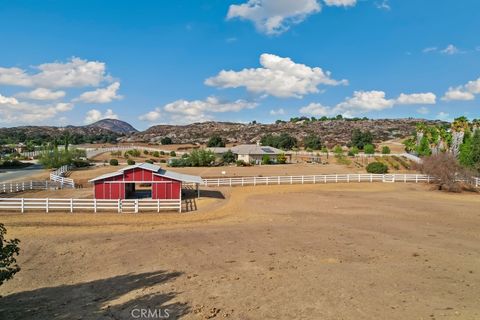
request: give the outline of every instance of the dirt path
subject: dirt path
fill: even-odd
[[[306,185],[224,189],[226,199],[203,199],[197,213],[157,215],[80,214],[68,215],[0,215],[0,219],[9,229],[9,235],[22,239],[22,253],[19,260],[23,270],[0,288],[0,319],[133,319],[131,312],[136,308],[168,308],[173,318],[182,315],[181,319],[235,319],[480,319],[480,196],[472,194],[447,194],[428,190],[426,186],[405,184],[372,184],[340,185]]]

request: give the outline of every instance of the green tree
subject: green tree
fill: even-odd
[[[480,173],[480,130],[476,130],[472,137],[472,135],[467,135],[465,138],[464,143],[460,146],[459,161],[462,166],[474,169],[475,170]]]
[[[314,150],[320,150],[322,147],[322,143],[321,138],[315,135],[308,135],[304,140],[304,147],[307,148]]]
[[[0,286],[6,281],[12,279],[15,274],[20,271],[20,267],[18,265],[15,257],[19,255],[20,249],[18,245],[21,240],[15,239],[6,240],[5,237],[7,231],[4,224],[0,223]]]
[[[286,164],[287,160],[287,158],[284,153],[280,153],[282,154],[277,155],[277,159],[276,160],[278,164]]]
[[[263,155],[262,159],[262,163],[263,165],[267,165],[271,163],[271,160],[269,155]]]
[[[170,154],[171,157],[176,157],[176,152],[175,151],[171,151]]]
[[[336,156],[342,156],[343,154],[343,150],[341,146],[337,145],[335,146],[333,151]]]
[[[127,162],[128,165],[135,165],[136,162],[132,159],[128,159]]]
[[[366,144],[373,144],[373,136],[371,132],[369,131],[363,132],[359,129],[354,129],[352,133],[351,142],[351,146],[355,146],[361,150],[363,150]]]
[[[264,146],[270,146],[276,148],[287,150],[291,150],[293,148],[297,146],[297,139],[293,137],[286,133],[281,133],[280,135],[276,135],[268,134],[262,137],[260,141],[261,145]]]
[[[192,151],[187,159],[187,163],[191,166],[196,167],[202,167],[209,166],[214,163],[215,159],[215,155],[212,151],[208,150],[202,150],[204,149],[200,150],[194,150]]]
[[[230,150],[228,150],[228,151],[222,154],[222,158],[223,162],[229,164],[235,162],[235,157],[234,153]]]
[[[428,156],[432,154],[432,153],[428,139],[425,135],[420,141],[420,144],[417,146],[416,151],[419,156]]]
[[[382,149],[382,154],[389,154],[391,153],[391,149],[387,146],[383,146]]]
[[[371,144],[366,144],[364,147],[364,153],[366,154],[370,154],[370,155],[375,153],[375,147]]]
[[[160,153],[158,151],[154,151],[152,155],[154,156],[152,157],[158,157],[156,158],[160,157]]]
[[[119,163],[117,159],[110,159],[109,164],[112,166],[118,166],[119,164]]]
[[[218,135],[213,135],[209,140],[207,144],[207,147],[225,147],[225,141]]]
[[[160,142],[161,142],[162,145],[169,145],[173,143],[172,139],[169,137],[163,137]]]

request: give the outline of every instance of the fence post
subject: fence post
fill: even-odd
[[[46,198],[46,213],[50,212],[49,211],[49,198]]]
[[[94,213],[97,213],[97,200],[95,197],[94,202]]]
[[[290,183],[293,184],[293,176],[290,176]]]
[[[157,199],[157,213],[161,212],[160,211],[160,199]]]
[[[428,174],[427,179],[427,183],[430,183],[430,176]]]
[[[326,185],[327,181],[327,177],[328,176],[324,175],[324,182]]]
[[[350,174],[347,174],[347,183],[351,182],[350,181]]]
[[[335,177],[335,182],[338,183],[338,174],[336,174]]]
[[[33,190],[33,181],[30,181],[30,189]]]
[[[415,183],[418,183],[418,175],[415,175]]]
[[[254,186],[256,186],[256,177],[254,177]]]
[[[280,186],[280,176],[278,176],[278,183]]]
[[[21,198],[21,213],[24,213],[24,198]]]
[[[373,182],[373,174],[370,174],[370,182]]]
[[[316,184],[316,175],[314,175],[313,178],[313,183]]]
[[[139,200],[137,199],[135,199],[135,213],[138,213],[139,211]]]
[[[70,202],[70,212],[73,213],[73,200],[71,197]]]

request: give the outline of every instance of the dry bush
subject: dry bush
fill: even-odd
[[[422,173],[432,176],[436,178],[435,183],[437,183],[439,190],[445,190],[449,192],[460,192],[463,190],[467,189],[471,190],[467,183],[461,181],[471,181],[472,177],[471,173],[460,165],[455,157],[449,153],[440,153],[425,158],[421,166]]]

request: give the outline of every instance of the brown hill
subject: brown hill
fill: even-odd
[[[313,134],[320,136],[326,145],[333,146],[337,144],[344,145],[350,140],[353,129],[370,130],[377,142],[383,141],[395,138],[402,138],[411,135],[417,123],[421,122],[434,123],[440,123],[440,121],[432,121],[407,118],[409,119],[392,119],[358,120],[354,121],[348,120],[306,121],[280,123],[276,124],[249,124],[222,122],[212,122],[196,123],[182,126],[168,125],[162,125],[154,126],[145,131],[122,138],[124,142],[159,142],[162,137],[171,137],[174,143],[205,143],[213,135],[219,135],[231,143],[255,143],[260,140],[263,135],[271,133],[276,134],[284,132],[288,133],[301,141],[308,135]]]

